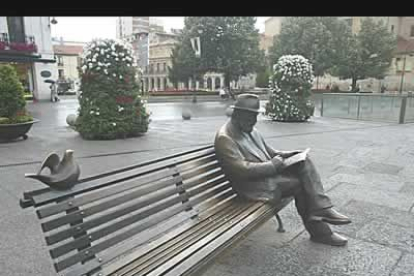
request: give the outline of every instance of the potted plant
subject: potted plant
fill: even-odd
[[[1,65],[0,68],[0,140],[12,140],[21,137],[27,139],[27,133],[30,129],[33,123],[37,122],[25,109],[26,102],[24,96],[24,89],[18,78],[16,71],[11,65]]]

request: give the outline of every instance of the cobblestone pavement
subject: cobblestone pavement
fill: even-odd
[[[292,204],[281,212],[287,233],[276,233],[276,221],[271,220],[246,238],[204,271],[203,276],[222,275],[260,276],[287,275],[322,275],[337,276],[354,275],[391,276],[414,275],[414,216],[413,212],[414,196],[414,124],[402,125],[321,118],[314,118],[308,123],[279,123],[260,118],[257,127],[271,145],[279,149],[311,148],[311,156],[319,169],[326,189],[338,210],[352,218],[353,224],[333,228],[349,238],[349,244],[342,248],[332,247],[311,243]],[[82,169],[82,178],[118,167],[212,143],[215,132],[227,119],[223,113],[212,116],[196,118],[188,121],[176,120],[156,120],[151,123],[149,132],[142,137],[111,141],[86,141],[81,139],[77,133],[67,126],[55,123],[59,109],[43,115],[50,117],[32,128],[29,139],[0,145],[0,259],[0,276],[55,275],[34,211],[20,209],[18,201],[24,191],[42,187],[38,182],[24,178],[24,173],[36,171],[42,159],[51,151],[56,151],[61,155],[66,148],[73,149]],[[39,113],[50,104],[33,108]]]

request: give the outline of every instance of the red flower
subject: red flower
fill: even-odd
[[[116,103],[121,104],[129,103],[133,102],[134,98],[130,96],[117,96],[116,99]]]

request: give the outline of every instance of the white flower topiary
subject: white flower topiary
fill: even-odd
[[[84,61],[81,68],[84,73],[89,70],[98,72],[102,70],[105,74],[112,69],[118,67],[120,62],[125,63],[128,67],[135,66],[136,62],[133,54],[131,45],[119,40],[94,40],[85,47],[83,52],[81,56]],[[118,56],[124,57],[123,59],[119,59]]]
[[[273,67],[274,72],[273,79],[273,83],[271,80],[270,87],[272,92],[268,103],[266,107],[266,115],[277,121],[289,121],[294,122],[307,120],[313,113],[313,106],[309,104],[310,89],[313,81],[312,66],[307,59],[299,55],[286,55],[279,58],[278,62]]]
[[[274,79],[277,83],[279,87],[287,86],[304,85],[312,85],[313,79],[312,66],[307,59],[300,55],[286,55],[279,58],[278,62],[273,66],[274,72]]]

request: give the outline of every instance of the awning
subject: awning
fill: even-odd
[[[54,59],[50,59],[44,58],[43,59],[41,55],[26,55],[22,54],[18,55],[16,54],[12,55],[8,54],[4,54],[0,53],[0,62],[9,62],[28,63],[34,62],[49,63],[54,63],[57,61]]]

